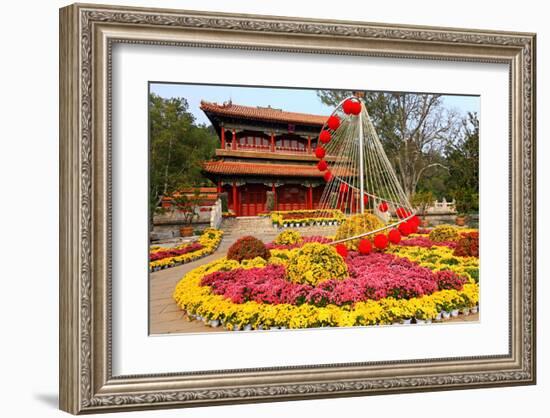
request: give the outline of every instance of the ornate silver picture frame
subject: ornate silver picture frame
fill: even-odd
[[[60,390],[60,409],[74,414],[161,408],[259,402],[535,384],[536,375],[535,268],[535,52],[536,38],[534,34],[277,17],[76,4],[60,9]],[[506,64],[509,70],[510,179],[509,218],[510,232],[509,349],[506,355],[296,366],[196,372],[174,372],[131,376],[113,375],[112,359],[112,217],[111,177],[112,173],[112,47],[123,43],[186,48],[221,48],[237,50],[360,56]]]

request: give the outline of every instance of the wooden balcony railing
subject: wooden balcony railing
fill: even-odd
[[[236,144],[235,150],[246,151],[269,152],[271,151],[271,146],[269,145],[240,144]],[[313,149],[308,152],[307,148],[295,147],[287,147],[275,146],[275,152],[279,153],[305,155],[313,152]],[[227,143],[225,149],[228,150],[233,150],[231,143]]]

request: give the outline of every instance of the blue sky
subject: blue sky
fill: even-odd
[[[204,113],[199,108],[201,100],[222,103],[230,99],[236,104],[254,106],[269,106],[289,111],[326,115],[330,115],[333,108],[322,103],[317,96],[315,90],[303,89],[270,88],[258,87],[193,85],[189,84],[157,84],[151,83],[150,87],[151,91],[164,98],[177,97],[184,97],[189,102],[189,110],[195,117],[198,123],[210,124]],[[480,101],[479,96],[459,96],[443,95],[444,106],[450,109],[452,108],[464,115],[469,111],[479,113]]]

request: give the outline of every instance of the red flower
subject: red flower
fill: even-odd
[[[453,254],[457,256],[470,256],[479,257],[479,233],[477,232],[468,233],[462,234],[462,237],[457,243],[455,250]]]
[[[318,162],[317,167],[321,172],[326,170],[328,167],[328,166],[325,160],[322,159]]]
[[[367,205],[369,200],[369,199],[368,195],[364,195],[363,200],[365,205]]]
[[[315,156],[320,159],[324,158],[326,154],[326,150],[322,147],[317,147],[315,151]]]
[[[358,249],[359,253],[365,255],[369,254],[372,250],[372,245],[369,239],[363,239],[359,242]]]
[[[335,246],[335,250],[336,250],[338,254],[344,258],[346,258],[348,254],[348,251],[347,247],[343,244],[336,244]]]
[[[330,181],[332,178],[332,173],[330,171],[326,171],[323,177],[326,182]]]
[[[349,191],[349,187],[346,183],[342,183],[340,186],[340,192],[343,193],[347,193]]]
[[[381,202],[378,207],[381,212],[387,212],[388,208],[388,204],[385,202]]]
[[[415,225],[417,227],[419,226],[421,222],[419,217],[416,215],[414,215],[408,222],[412,223],[411,224],[411,225]]]
[[[340,125],[340,119],[339,117],[334,115],[335,116],[330,116],[327,121],[327,126],[332,130],[336,130]]]
[[[325,130],[322,130],[319,136],[319,140],[324,144],[328,143],[331,139],[331,134],[329,131]]]
[[[394,244],[398,244],[399,243],[401,239],[401,235],[398,229],[393,229],[389,231],[388,237],[390,242]]]
[[[388,245],[388,238],[386,235],[382,234],[379,234],[375,236],[374,241],[374,246],[379,249],[385,249]]]

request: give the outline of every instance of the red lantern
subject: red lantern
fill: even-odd
[[[379,234],[375,236],[374,241],[374,246],[377,248],[382,250],[383,249],[387,248],[388,244],[388,238],[386,235],[382,234]]]
[[[410,227],[411,233],[416,233],[418,230],[418,225],[414,220],[413,222],[413,218],[412,218],[406,222],[409,226]]]
[[[388,234],[389,241],[394,244],[398,244],[399,243],[401,239],[401,235],[398,229],[392,229]]]
[[[407,222],[410,222],[410,224],[415,226],[417,227],[419,226],[421,222],[419,217],[416,215],[415,215]]]
[[[322,147],[317,147],[315,151],[315,156],[320,159],[321,159],[325,157],[326,153],[325,149]]]
[[[388,204],[385,202],[381,202],[378,207],[378,209],[382,212],[387,212],[388,210]]]
[[[332,130],[336,130],[340,125],[340,119],[339,117],[334,115],[335,116],[330,116],[327,121],[327,126]]]
[[[352,114],[353,109],[354,111],[355,104],[354,106],[354,101],[351,99],[346,99],[343,104],[342,106],[344,113],[348,114]]]
[[[354,101],[353,102],[353,106],[351,110],[351,113],[355,115],[358,115],[361,111],[361,106],[362,106],[360,101],[358,100]]]
[[[403,222],[405,223],[401,223],[398,227],[399,232],[404,236],[407,236],[412,233],[411,227],[409,223],[407,222]]]
[[[327,171],[325,172],[323,177],[326,182],[329,182],[332,178],[332,173],[329,171]]]
[[[327,170],[328,166],[325,160],[322,159],[318,162],[317,167],[321,172]]]
[[[372,246],[371,242],[367,239],[363,239],[359,242],[358,249],[359,253],[365,255],[369,254],[372,250]]]
[[[397,208],[396,213],[397,216],[402,219],[407,218],[409,215],[410,217],[410,212],[408,211],[404,208],[400,207],[401,208]]]
[[[363,198],[364,204],[367,205],[369,200],[369,199],[368,195],[364,195]]]
[[[319,140],[324,144],[328,143],[331,139],[331,134],[329,131],[325,130],[322,130],[319,136]]]
[[[340,186],[340,192],[343,193],[347,193],[349,191],[349,187],[346,183],[342,183]]]
[[[344,258],[346,258],[348,254],[348,250],[346,246],[343,244],[337,244],[336,246],[335,244],[335,249],[339,255],[343,257]]]

